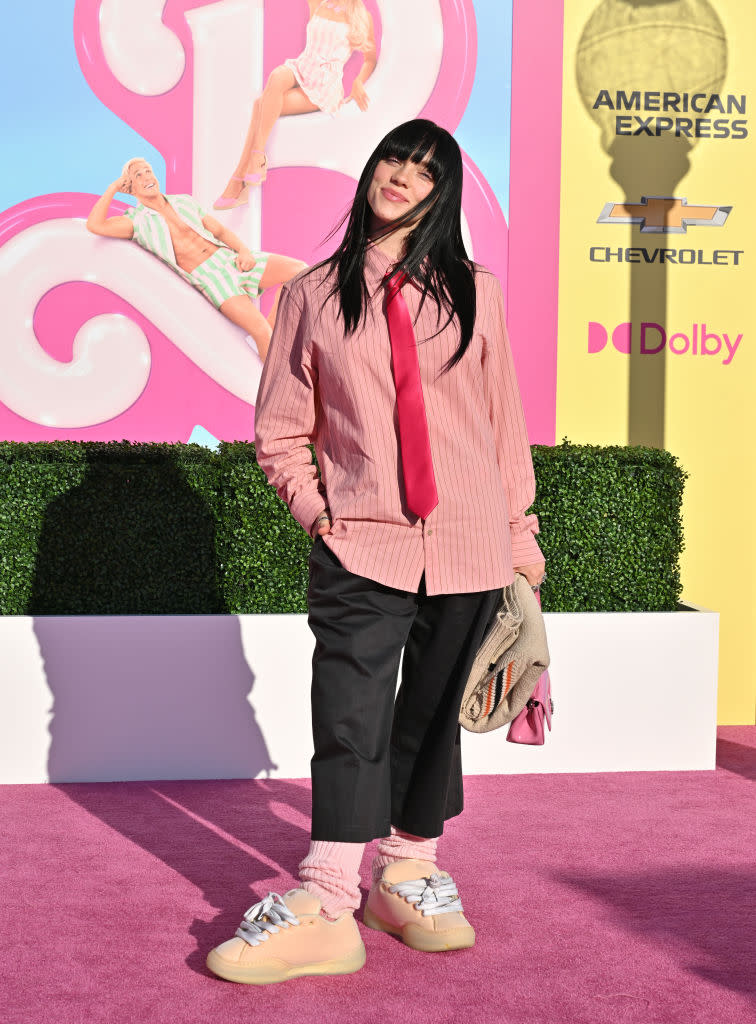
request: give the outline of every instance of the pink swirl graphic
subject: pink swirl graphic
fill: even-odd
[[[0,219],[0,262],[8,294],[5,301],[7,334],[0,355],[0,377],[8,393],[0,397],[0,436],[15,440],[153,440],[186,441],[196,423],[203,423],[214,436],[251,440],[254,432],[249,393],[245,400],[231,393],[182,351],[182,336],[207,337],[215,359],[217,345],[226,346],[226,359],[236,359],[225,379],[246,378],[253,393],[259,376],[260,360],[204,299],[190,288],[188,298],[182,281],[167,268],[153,265],[154,258],[131,244],[88,235],[83,223],[95,197],[84,194],[42,196],[6,211]],[[42,268],[58,278],[41,296],[28,266],[36,261],[34,231],[65,231],[63,242],[70,261]],[[129,367],[102,358],[117,347],[131,351],[133,362],[146,363],[145,385],[139,388],[139,367],[133,367],[134,383],[122,380]],[[91,333],[89,351],[100,361],[94,363],[84,350],[74,364],[76,341],[89,324]],[[162,292],[147,294],[156,270],[164,275],[163,288],[176,289],[166,304]],[[108,262],[87,256],[91,247],[107,243],[112,259]],[[85,426],[66,426],[59,422],[72,415],[95,417]],[[116,407],[125,400],[127,407],[102,420],[102,398]],[[55,411],[29,419],[21,410],[51,408]],[[126,277],[135,301],[123,296]],[[40,252],[50,253],[50,238],[43,239]],[[111,391],[103,396],[102,381],[111,381]],[[159,323],[171,325],[170,338]],[[123,338],[124,324],[134,329]],[[112,212],[122,211],[123,204],[115,203]],[[71,276],[79,266],[82,280]],[[109,282],[109,288],[91,278]]]

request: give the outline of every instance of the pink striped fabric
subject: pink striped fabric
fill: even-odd
[[[419,310],[421,291],[409,283],[401,290],[413,317],[439,503],[424,521],[408,511],[401,478],[396,401],[382,283],[391,261],[375,246],[366,253],[365,276],[372,299],[366,324],[346,338],[323,268],[301,274],[283,287],[276,324],[260,385],[256,410],[257,458],[269,480],[308,533],[327,503],[331,510],[332,530],[323,539],[348,571],[406,591],[417,591],[423,571],[428,594],[469,592],[494,589],[514,581],[513,568],[543,561],[534,534],[539,531],[536,516],[524,514],[534,500],[535,484],[525,423],[505,323],[503,298],[499,280],[481,267],[476,274],[478,311],[472,344],[459,364],[445,374],[441,370],[458,345],[457,329],[440,327],[432,301]],[[306,444],[314,443],[321,471],[319,479]]]
[[[307,24],[305,50],[296,58],[285,61],[286,66],[292,70],[298,83],[309,99],[325,112],[334,115],[344,101],[343,80],[344,65],[351,55],[352,47],[349,41],[349,24],[315,14]]]

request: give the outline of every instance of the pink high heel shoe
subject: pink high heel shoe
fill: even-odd
[[[259,171],[245,174],[242,179],[247,185],[254,186],[259,186],[267,179],[267,158],[264,151],[253,150],[252,153],[256,153],[262,155],[263,160]]]
[[[249,183],[244,178],[236,176],[232,176],[230,180],[243,182],[243,186],[238,196],[234,198],[220,196],[213,204],[213,209],[218,210],[229,210],[247,204],[249,199],[247,187]]]

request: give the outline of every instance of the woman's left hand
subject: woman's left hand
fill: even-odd
[[[369,97],[362,83],[357,79],[354,80],[347,102],[354,100],[361,111],[367,111],[369,103]]]
[[[253,269],[256,263],[256,261],[249,249],[241,249],[238,254],[235,262],[238,269],[243,272],[249,271]]]
[[[520,567],[515,567],[514,572],[524,575],[531,587],[539,587],[545,577],[545,562],[540,562]]]

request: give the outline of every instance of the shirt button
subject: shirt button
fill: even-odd
[[[433,530],[431,529],[427,531],[426,530],[426,535],[429,537],[433,535]]]

